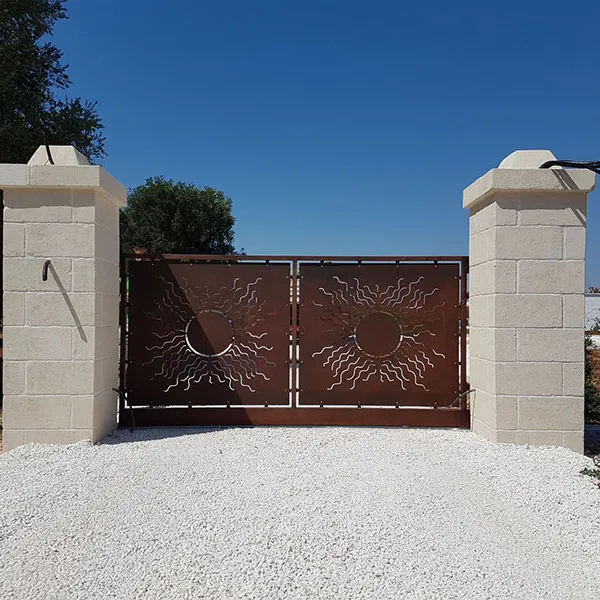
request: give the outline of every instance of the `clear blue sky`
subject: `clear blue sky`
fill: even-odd
[[[468,250],[468,217],[462,206],[462,189],[515,149],[547,148],[563,159],[600,160],[600,74],[599,0],[581,0],[572,5],[556,0],[487,2],[478,0],[412,2],[367,0],[266,0],[70,1],[67,5],[70,19],[57,26],[55,41],[64,52],[74,84],[69,93],[96,100],[106,127],[108,157],[103,166],[130,188],[156,175],[221,189],[234,200],[237,245],[249,253],[322,254],[466,254]],[[600,194],[590,196],[588,219],[588,283],[600,285]]]

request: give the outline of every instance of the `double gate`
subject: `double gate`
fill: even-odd
[[[120,425],[159,425],[395,425],[468,427],[466,360],[467,283],[468,261],[467,257],[269,257],[174,255],[156,256],[135,255],[122,259],[121,288],[121,390]]]

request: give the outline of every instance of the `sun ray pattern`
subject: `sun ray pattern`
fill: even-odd
[[[187,392],[195,385],[205,381],[211,384],[223,384],[233,391],[236,385],[255,393],[254,381],[258,379],[269,381],[268,368],[276,365],[269,357],[274,348],[265,341],[266,331],[260,331],[260,325],[265,319],[263,312],[264,303],[258,300],[258,287],[262,279],[258,277],[247,283],[241,283],[239,278],[234,279],[231,285],[222,287],[218,292],[211,292],[203,285],[189,285],[187,279],[182,276],[178,284],[158,276],[164,291],[161,297],[153,301],[151,308],[145,311],[146,316],[168,327],[168,334],[152,332],[153,342],[145,347],[148,359],[142,364],[151,371],[151,379],[166,381],[164,393],[177,388]],[[192,335],[197,320],[209,316],[226,333],[221,336],[225,341],[217,342],[217,347],[212,348],[206,339],[202,345]]]
[[[322,366],[331,372],[331,383],[327,389],[332,390],[339,386],[347,385],[353,390],[375,378],[382,383],[392,383],[405,391],[413,387],[429,391],[424,382],[427,371],[435,366],[435,362],[447,357],[434,349],[435,337],[435,324],[440,318],[439,310],[446,302],[436,300],[440,290],[436,287],[428,287],[423,275],[411,281],[400,278],[396,283],[385,288],[379,285],[365,285],[356,277],[346,280],[334,275],[332,286],[318,288],[322,297],[319,302],[313,301],[313,305],[323,310],[326,316],[319,317],[325,324],[324,338],[328,341],[311,356],[322,360]]]

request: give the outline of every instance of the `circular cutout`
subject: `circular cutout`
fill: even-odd
[[[355,338],[357,346],[366,354],[373,357],[382,358],[391,355],[398,349],[402,342],[402,329],[398,321],[392,314],[385,312],[374,312],[364,317],[357,325],[355,331]]]
[[[208,358],[220,356],[224,354],[231,348],[234,339],[234,335],[232,323],[228,317],[220,311],[214,310],[206,310],[200,312],[187,323],[185,334],[186,342],[191,351],[200,356]]]

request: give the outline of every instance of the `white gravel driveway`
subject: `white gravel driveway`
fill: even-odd
[[[494,445],[466,431],[329,428],[285,429],[245,429],[121,432],[102,445],[30,446],[0,456],[0,598],[69,600],[226,598],[303,599],[419,598],[426,599],[598,599],[600,595],[600,488],[578,472],[592,461],[566,450]]]

